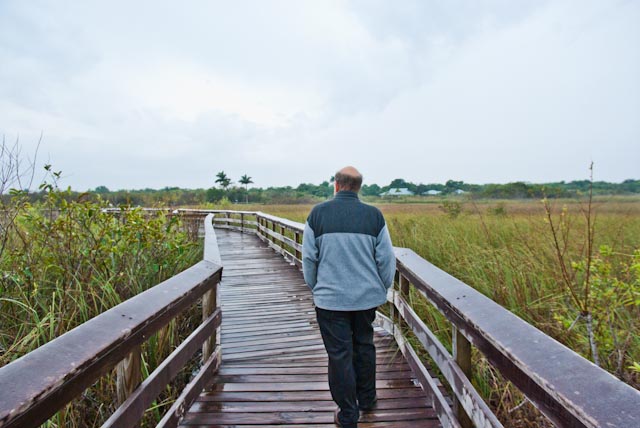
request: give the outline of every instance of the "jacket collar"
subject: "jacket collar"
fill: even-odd
[[[334,195],[335,200],[336,199],[358,199],[358,194],[357,192],[347,191],[340,191]]]

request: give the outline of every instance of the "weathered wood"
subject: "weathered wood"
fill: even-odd
[[[208,319],[215,310],[217,306],[217,288],[204,293],[202,300],[202,316],[203,322]],[[217,338],[217,333],[215,329],[210,333],[212,334],[202,343],[202,362],[203,364],[208,360],[216,346]]]
[[[276,240],[281,239],[276,237],[281,236],[275,232],[276,228],[276,223],[273,221],[270,222],[271,232],[273,232],[268,235],[272,236],[272,241],[276,246]]]
[[[455,396],[470,416],[475,426],[479,428],[503,428],[501,424],[475,389],[467,376],[433,333],[418,316],[409,305],[398,293],[393,293],[392,300],[402,317],[434,361],[451,387]]]
[[[205,340],[221,324],[221,310],[219,309],[207,319],[158,366],[140,385],[137,389],[114,413],[102,426],[102,428],[121,427],[131,427],[136,425],[147,409],[171,380],[175,377]]]
[[[169,410],[157,425],[157,427],[176,427],[185,413],[201,392],[212,380],[214,374],[220,366],[221,360],[220,348],[217,348],[210,358],[194,378],[184,389]]]
[[[205,233],[204,250],[204,254],[203,259],[212,263],[222,266],[221,258],[216,236],[212,221],[214,217],[213,214],[208,214],[205,219],[204,223]]]
[[[280,228],[280,233],[274,231],[277,223],[272,223],[271,230],[267,227],[258,225],[258,227],[262,233],[266,236],[271,237],[272,242],[279,241],[281,247],[283,243],[293,248],[297,252],[302,250],[302,244],[291,238],[286,236],[285,233],[286,230],[290,230],[300,236],[301,232],[297,230],[287,229],[283,226],[279,226]],[[301,257],[295,257],[299,259]]]
[[[261,229],[262,235],[257,235],[265,242],[274,250],[278,253],[282,255],[289,261],[299,267],[301,267],[301,260],[282,246],[277,244],[276,241],[284,242],[293,247],[297,248],[301,251],[302,247],[289,238],[282,235],[265,227]]]
[[[239,225],[238,230],[244,231],[248,229],[245,226],[251,225],[256,226],[258,223],[254,221],[244,219],[245,214],[240,214],[243,218],[219,217],[215,217],[214,220],[216,227],[220,227],[225,228],[226,226]]]
[[[431,375],[430,375],[413,348],[408,342],[399,329],[395,328],[393,334],[400,349],[427,396],[436,412],[441,423],[444,428],[461,428],[452,411]],[[387,326],[393,322],[388,317],[383,324]],[[377,318],[387,318],[382,315],[378,313]]]
[[[302,247],[302,235],[299,231],[295,230],[294,232],[295,240],[295,244],[297,244],[295,248],[295,257],[298,261],[302,261],[302,255],[301,251]]]
[[[262,218],[271,222],[275,222],[277,224],[284,226],[290,230],[297,230],[303,233],[304,227],[304,223],[295,222],[290,220],[260,212],[257,213],[259,218]]]
[[[140,383],[141,379],[141,350],[140,346],[136,346],[116,367],[116,384],[117,400],[120,405],[127,399]]]
[[[471,355],[471,344],[458,330],[454,324],[452,327],[452,343],[453,357],[456,363],[464,374],[467,379],[471,379],[472,374]],[[462,428],[472,428],[473,425],[471,420],[467,414],[464,408],[456,397],[454,397],[454,411]]]
[[[196,401],[189,411],[197,413],[206,412],[222,412],[235,413],[240,412],[247,413],[251,412],[255,413],[272,412],[276,411],[283,412],[310,412],[326,411],[333,412],[337,405],[327,396],[328,399],[322,400],[271,401],[265,400],[257,402],[245,401],[236,402],[232,401],[221,403],[210,401]],[[376,407],[381,410],[394,410],[424,408],[428,407],[428,404],[424,398],[418,397],[411,397],[409,398],[402,398],[380,399]]]
[[[410,283],[408,279],[404,276],[401,274],[399,274],[399,290],[401,294],[404,298],[409,298],[410,288]]]
[[[259,392],[225,391],[211,391],[201,394],[198,398],[198,402],[236,403],[241,402],[245,403],[273,401],[319,401],[332,400],[328,387],[326,390],[318,391],[275,391]],[[417,398],[425,400],[425,395],[421,388],[413,386],[403,388],[383,389],[377,392],[378,399],[382,400],[404,398]],[[326,366],[327,362],[325,361],[320,364]]]

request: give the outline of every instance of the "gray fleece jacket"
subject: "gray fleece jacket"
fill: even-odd
[[[395,271],[395,257],[390,237],[382,213],[375,207],[362,203],[355,192],[340,191],[330,200],[315,206],[307,218],[303,238],[303,272],[305,281],[312,290],[315,305],[322,309],[342,311],[364,310],[376,307],[386,302],[386,294],[393,282]]]

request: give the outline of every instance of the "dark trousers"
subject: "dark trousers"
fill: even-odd
[[[329,362],[328,371],[329,385],[332,397],[341,410],[339,414],[340,423],[345,427],[356,426],[359,415],[359,405],[366,407],[371,405],[376,399],[376,358],[372,323],[375,318],[376,308],[359,311],[335,311],[316,308],[317,320],[328,356]]]

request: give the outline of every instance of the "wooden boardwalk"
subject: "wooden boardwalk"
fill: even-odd
[[[187,412],[180,426],[223,427],[334,427],[333,412],[336,406],[331,399],[327,381],[327,359],[315,318],[315,313],[310,292],[297,268],[289,264],[256,236],[218,229],[217,237],[224,268],[220,294],[223,317],[221,338],[223,353],[222,365],[209,390],[202,393]],[[372,412],[364,413],[358,426],[396,428],[407,427],[437,427],[441,426],[423,391],[413,378],[411,370],[398,349],[392,336],[381,329],[376,328],[378,408]]]

